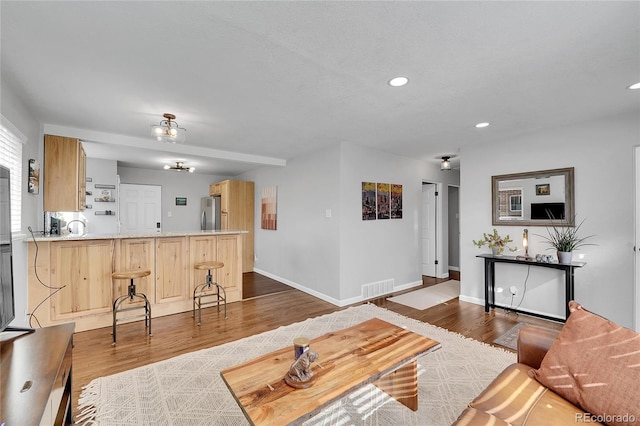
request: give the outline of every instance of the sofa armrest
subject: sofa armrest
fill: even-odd
[[[539,368],[543,358],[559,334],[559,330],[554,330],[532,326],[525,326],[520,329],[517,341],[517,359],[519,363],[522,363],[534,368]]]

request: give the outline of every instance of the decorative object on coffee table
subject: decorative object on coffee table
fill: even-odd
[[[285,376],[285,382],[290,386],[297,388],[307,388],[315,383],[316,379],[311,368],[311,364],[317,361],[319,357],[318,353],[310,349],[308,349],[300,355],[296,361],[291,366],[288,373]]]

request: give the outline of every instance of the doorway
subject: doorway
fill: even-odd
[[[120,232],[161,232],[161,186],[153,185],[125,184],[120,184],[119,196],[120,216]]]
[[[437,204],[438,192],[438,183],[423,182],[422,187],[422,227],[421,231],[422,251],[422,275],[429,277],[438,277],[438,243],[437,239],[438,221],[438,208]]]
[[[423,182],[422,186],[421,215],[422,213],[421,232],[422,258],[421,267],[423,277],[429,277],[439,279],[460,279],[459,256],[459,238],[460,234],[459,221],[459,187],[454,185],[448,185],[443,195],[443,183]]]

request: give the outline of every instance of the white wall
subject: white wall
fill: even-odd
[[[469,146],[461,152],[461,300],[484,303],[483,262],[474,256],[482,252],[470,242],[491,230],[491,176],[495,175],[575,166],[575,198],[578,220],[586,219],[581,230],[584,236],[594,234],[593,242],[598,246],[587,246],[579,251],[588,265],[575,272],[575,298],[587,308],[624,326],[631,327],[633,314],[634,216],[633,148],[640,140],[639,117],[633,113],[532,134],[497,143]],[[542,268],[531,267],[527,283],[527,294],[520,308],[564,318],[564,279],[562,273]],[[527,267],[509,265],[496,265],[496,285],[505,288],[515,284],[522,293],[527,273]],[[542,253],[552,254],[535,234],[545,234],[545,227],[529,227],[530,254]],[[498,226],[500,234],[510,234],[516,243],[520,244],[523,226]],[[510,299],[504,296],[495,298],[498,303],[509,303]]]
[[[87,178],[91,178],[91,182],[86,182],[86,187],[87,191],[93,194],[86,196],[86,204],[92,208],[88,209],[81,213],[85,218],[87,222],[87,233],[118,233],[118,222],[119,218],[115,215],[96,215],[95,211],[103,211],[107,210],[118,211],[117,203],[110,203],[96,202],[95,198],[99,197],[100,189],[95,188],[95,184],[110,185],[114,185],[116,189],[111,191],[114,198],[118,200],[117,173],[117,161],[92,158],[87,158],[86,165],[86,174]]]
[[[209,195],[209,185],[228,178],[223,176],[162,170],[156,170],[122,167],[118,167],[118,173],[121,183],[136,184],[158,185],[162,187],[162,231],[191,231],[200,229],[200,199]],[[187,206],[177,206],[175,202],[176,197],[187,197]]]
[[[29,225],[36,232],[43,229],[42,200],[42,185],[38,196],[27,192],[28,162],[30,158],[37,159],[42,165],[42,150],[41,145],[42,135],[41,126],[9,86],[2,79],[0,89],[2,96],[2,102],[0,102],[0,113],[7,119],[21,132],[27,137],[27,141],[23,148],[23,167],[22,218],[22,233],[30,237],[28,230]],[[16,311],[16,319],[12,322],[12,326],[27,326],[28,322],[25,314],[28,306],[27,285],[27,241],[20,236],[16,239],[14,235],[13,253],[15,301]]]
[[[257,260],[255,270],[341,306],[362,299],[361,285],[390,279],[394,279],[396,290],[421,283],[420,202],[420,195],[422,180],[458,184],[458,172],[440,172],[438,162],[427,163],[349,144],[342,144],[287,161],[287,168],[264,168],[243,174],[242,178],[256,182],[256,231],[255,244]],[[361,181],[403,184],[403,219],[363,221],[361,210]],[[261,230],[259,220],[260,197],[261,187],[278,185],[278,229],[274,231]],[[331,210],[331,218],[326,217],[327,210]],[[446,195],[442,205],[447,206]]]
[[[335,303],[340,299],[339,263],[341,249],[339,243],[341,209],[339,189],[340,180],[339,159],[339,148],[335,147],[287,161],[287,167],[266,167],[243,174],[241,179],[255,181],[255,218],[255,270],[266,275],[280,279],[284,282]],[[277,185],[277,230],[263,230],[260,226],[260,201],[263,187]],[[326,217],[326,210],[331,210],[331,218]]]

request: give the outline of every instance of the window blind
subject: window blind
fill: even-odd
[[[11,188],[10,189],[11,215],[12,222],[11,227],[12,233],[21,233],[21,211],[22,177],[22,152],[23,144],[19,137],[9,130],[5,119],[2,116],[2,124],[0,124],[0,165],[7,167],[10,171]]]

